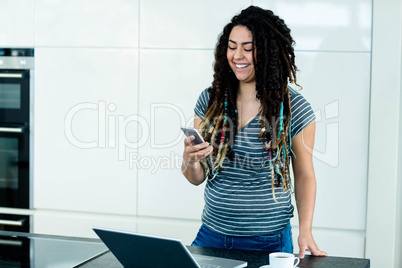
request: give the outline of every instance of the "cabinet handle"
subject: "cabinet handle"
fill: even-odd
[[[0,78],[22,78],[23,76],[23,74],[19,73],[0,73]]]
[[[0,245],[15,246],[22,246],[23,244],[23,242],[19,240],[15,241],[11,240],[0,239]]]
[[[24,127],[0,127],[0,132],[16,133],[22,133],[24,129]]]
[[[0,225],[15,226],[23,226],[24,220],[24,219],[14,221],[12,220],[1,220],[0,218]]]

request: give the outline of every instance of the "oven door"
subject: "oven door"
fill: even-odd
[[[29,102],[30,86],[30,70],[22,70],[2,69],[0,72],[0,123],[29,123],[29,112],[30,106]]]
[[[17,208],[29,208],[29,182],[29,129],[27,125],[9,124],[0,124],[0,207]]]

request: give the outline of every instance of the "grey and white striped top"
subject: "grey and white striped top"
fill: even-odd
[[[252,236],[270,234],[283,229],[293,215],[294,208],[291,203],[291,190],[284,191],[281,186],[275,188],[276,203],[273,197],[271,183],[271,173],[268,161],[268,153],[262,150],[263,142],[258,138],[261,128],[257,115],[252,121],[238,131],[234,142],[235,160],[225,159],[222,170],[213,180],[207,179],[204,195],[205,204],[202,216],[202,222],[209,228],[220,234],[236,236]],[[290,94],[292,117],[291,134],[292,138],[308,125],[315,120],[315,115],[310,105],[301,94],[290,88]],[[194,112],[202,119],[205,114],[209,99],[209,93],[205,89],[199,96]]]

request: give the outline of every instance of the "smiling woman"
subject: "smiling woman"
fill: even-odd
[[[190,183],[198,185],[206,181],[205,195],[205,205],[202,217],[202,225],[192,245],[209,247],[293,253],[293,246],[290,222],[294,209],[291,203],[291,189],[290,162],[293,166],[295,191],[298,207],[300,227],[299,244],[299,255],[302,259],[306,250],[317,256],[327,255],[316,244],[311,233],[315,198],[316,184],[310,149],[314,147],[315,125],[315,116],[310,104],[297,92],[288,86],[289,81],[296,83],[296,66],[293,46],[294,42],[284,21],[269,10],[265,10],[254,6],[250,6],[232,19],[224,28],[215,50],[214,79],[211,87],[201,93],[195,108],[194,128],[198,128],[206,143],[191,145],[192,136],[185,138],[182,171]]]

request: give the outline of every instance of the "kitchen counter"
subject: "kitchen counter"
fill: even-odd
[[[117,267],[121,268],[122,266],[114,256],[104,245],[99,239],[82,238],[12,232],[0,231],[0,267],[5,267],[6,260],[11,264],[7,267],[71,267],[76,266],[81,268],[104,267],[112,268]],[[268,263],[268,254],[263,252],[204,248],[187,246],[191,253],[248,261],[248,268],[257,268]],[[370,267],[370,260],[366,259],[337,257],[315,257],[307,255],[300,263],[297,267],[304,268],[336,267],[366,268]],[[17,247],[21,252],[20,258],[15,254]],[[7,252],[14,252],[12,256],[6,256]]]
[[[252,251],[230,250],[220,249],[204,248],[187,246],[191,253],[204,255],[243,260],[248,262],[247,268],[258,268],[263,265],[269,264],[269,259],[268,254],[262,252]],[[302,268],[370,268],[370,260],[366,259],[337,257],[316,257],[308,255],[301,261],[297,267]],[[87,263],[86,263],[78,267],[83,268],[106,267],[114,268],[121,268],[123,267],[116,259],[110,251],[108,251]]]
[[[96,239],[79,238],[62,236],[44,235],[28,233],[4,231],[0,231],[0,267],[47,267],[70,268],[76,265],[105,252],[107,248],[100,240]]]

